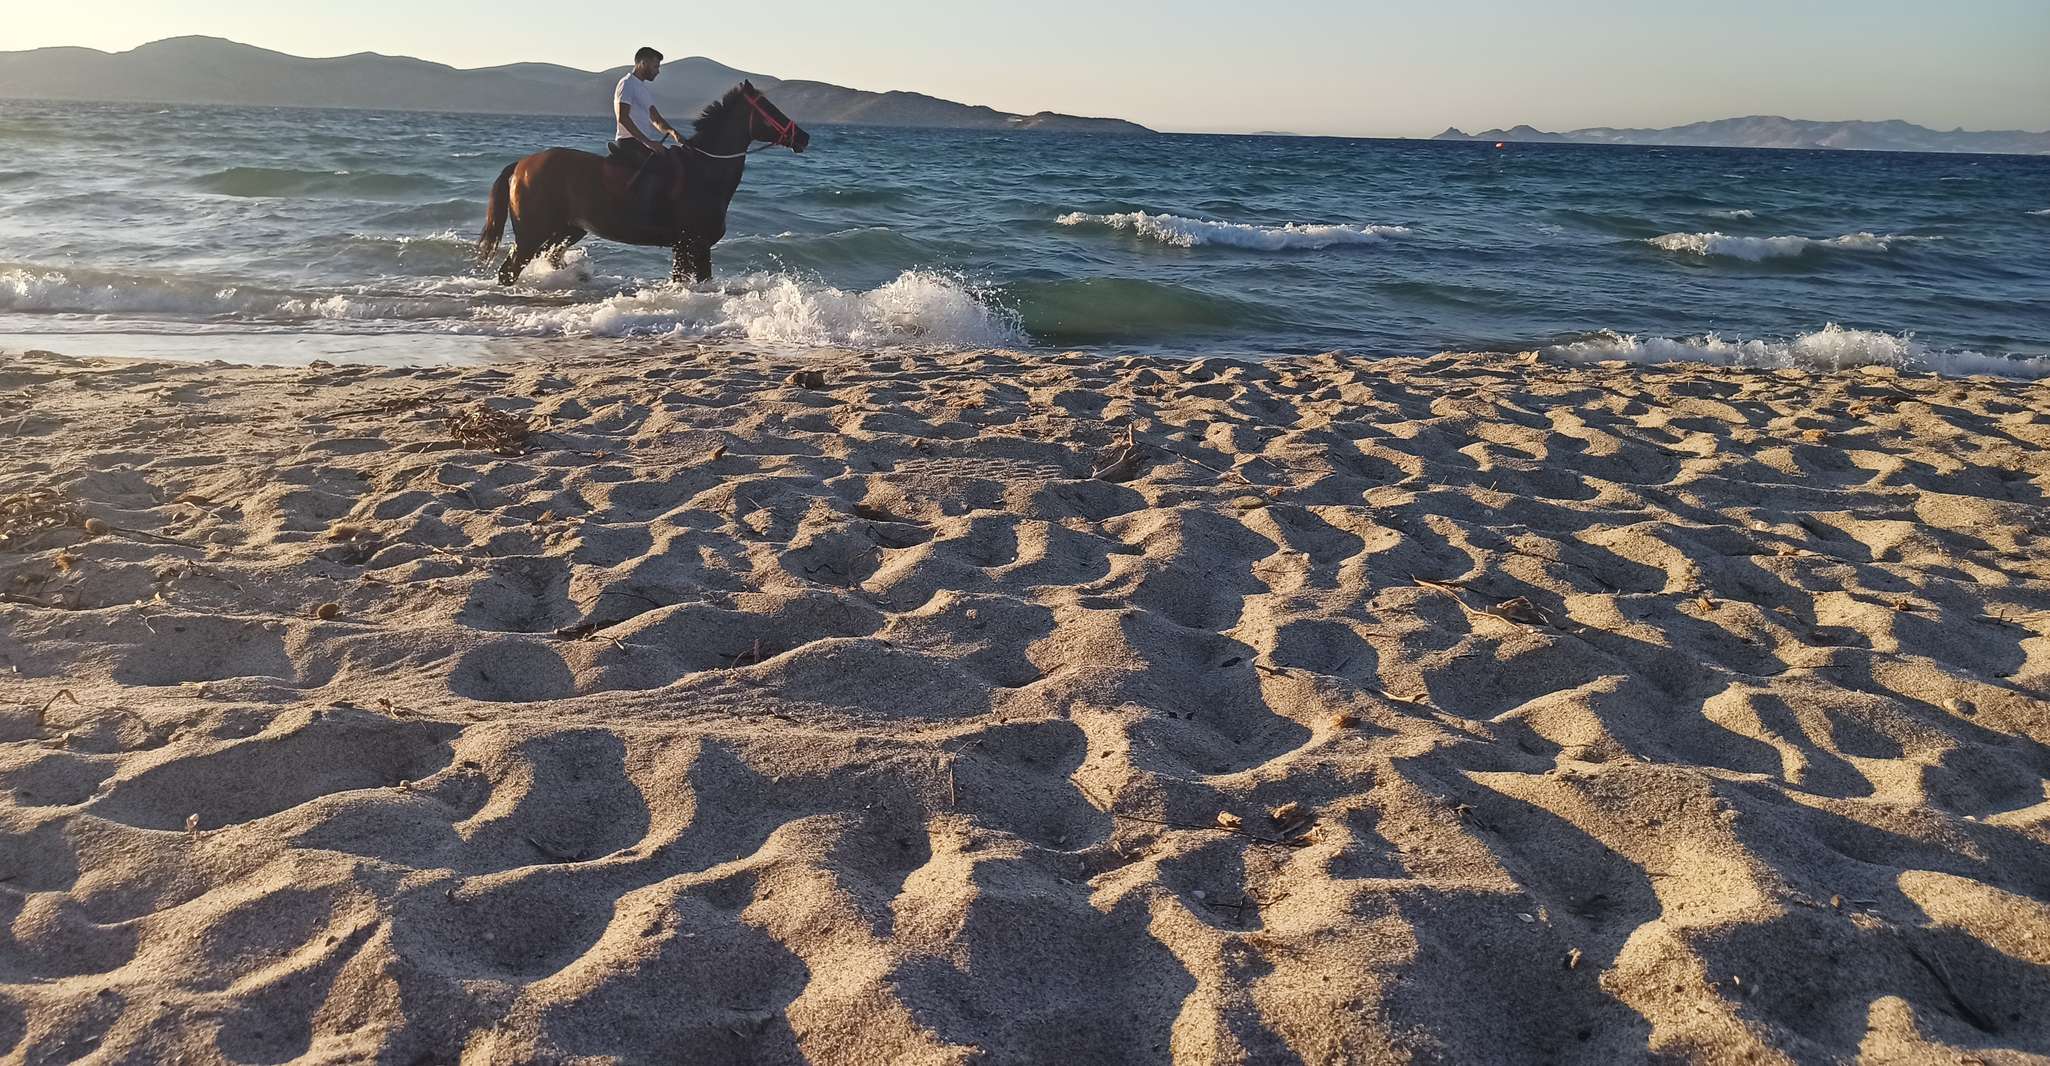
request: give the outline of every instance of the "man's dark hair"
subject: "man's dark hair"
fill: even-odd
[[[651,47],[642,47],[635,54],[634,61],[638,64],[649,61],[660,62],[663,58],[662,53]]]

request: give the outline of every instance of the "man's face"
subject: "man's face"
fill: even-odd
[[[661,65],[661,60],[648,60],[638,64],[640,78],[645,81],[653,81],[659,76]]]

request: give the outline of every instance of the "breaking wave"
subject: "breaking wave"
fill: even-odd
[[[1986,374],[2027,379],[2050,377],[2050,359],[2013,357],[1959,349],[1933,349],[1915,340],[1911,334],[1848,329],[1833,323],[1785,341],[1729,339],[1714,333],[1692,338],[1643,337],[1607,331],[1545,349],[1547,354],[1573,362],[1621,361],[1635,363],[1691,362],[1773,369],[1837,370],[1861,366],[1882,366],[1952,375]]]
[[[1648,243],[1663,251],[1709,257],[1727,257],[1753,262],[1800,256],[1816,250],[1835,250],[1869,252],[1887,252],[1896,244],[1938,240],[1942,238],[1859,232],[1826,239],[1818,239],[1794,236],[1754,237],[1728,235],[1720,232],[1672,233],[1648,239]]]
[[[1145,212],[1110,214],[1075,213],[1062,214],[1056,221],[1061,226],[1091,226],[1131,232],[1137,236],[1175,247],[1223,246],[1264,251],[1315,250],[1340,246],[1377,244],[1390,237],[1407,236],[1411,231],[1406,226],[1290,223],[1278,226],[1224,222]]]
[[[662,283],[595,299],[564,289],[590,281],[588,265],[574,252],[562,268],[531,267],[518,290],[501,290],[488,278],[450,275],[413,292],[304,293],[214,283],[202,279],[108,274],[33,268],[0,270],[0,311],[106,319],[157,316],[208,323],[265,326],[317,324],[324,329],[374,323],[407,331],[481,335],[590,337],[677,336],[740,340],[761,344],[855,347],[1007,347],[1029,343],[1018,318],[987,294],[950,275],[908,270],[887,284],[865,291],[845,291],[812,279],[786,274],[753,274],[709,288]]]
[[[758,344],[859,347],[999,347],[1024,345],[1026,339],[1014,316],[957,277],[914,269],[873,290],[852,292],[786,274],[754,274],[715,289],[669,284],[656,285],[596,301],[556,307],[478,307],[464,332],[546,336],[639,336],[666,335],[744,340]]]

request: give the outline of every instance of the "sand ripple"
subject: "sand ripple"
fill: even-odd
[[[1545,364],[1520,356],[1183,362],[974,353],[914,358],[816,354],[817,387],[788,383],[792,361],[688,346],[568,361],[556,347],[492,368],[275,370],[0,356],[0,496],[49,488],[94,520],[0,549],[0,1053],[10,1061],[614,1062],[1048,1062],[2015,1061],[2050,1054],[2050,459],[2050,386],[1907,375]],[[509,457],[464,448],[443,417],[477,401],[529,421],[532,449]]]

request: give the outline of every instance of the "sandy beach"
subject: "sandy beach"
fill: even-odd
[[[2043,1062],[2050,1055],[2050,384],[1906,374],[1573,364],[1509,355],[1225,361],[997,353],[760,355],[691,344],[556,344],[503,366],[271,368],[0,354],[0,1054],[6,1062],[637,1063]]]

